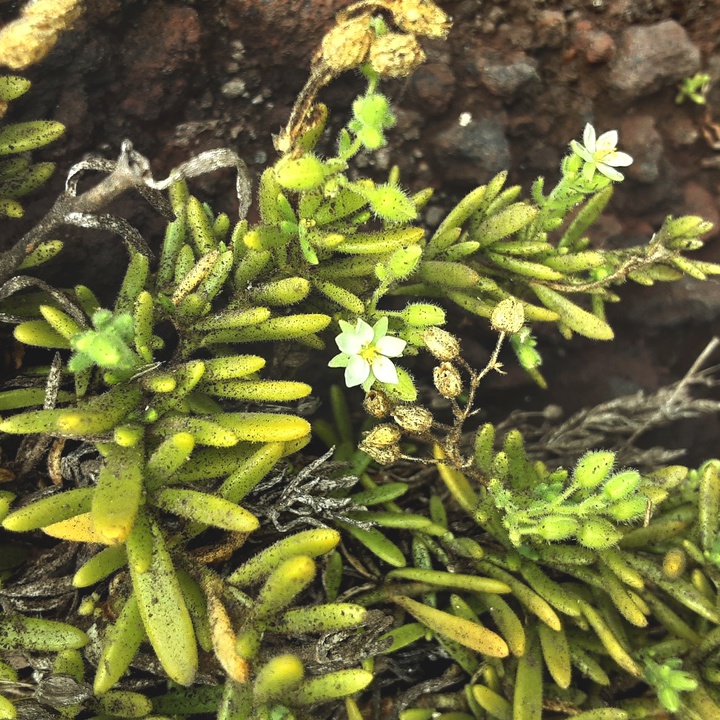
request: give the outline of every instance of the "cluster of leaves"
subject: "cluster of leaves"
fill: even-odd
[[[391,702],[402,720],[538,720],[545,713],[584,720],[624,720],[684,711],[687,718],[720,716],[720,478],[716,461],[695,470],[671,466],[643,476],[635,470],[613,471],[614,452],[589,452],[569,471],[529,461],[520,432],[509,432],[498,449],[492,425],[477,430],[473,451],[464,450],[463,437],[483,376],[498,369],[501,344],[508,338],[523,367],[542,384],[532,323],[553,322],[566,337],[612,338],[603,305],[619,298],[609,289],[628,279],[644,284],[719,273],[715,264],[687,259],[710,226],[698,217],[669,218],[647,245],[620,250],[593,250],[585,234],[607,203],[628,157],[616,150],[617,136],[588,129],[563,162],[560,181],[546,194],[540,178],[526,202],[502,173],[461,200],[428,239],[418,218],[431,193],[406,194],[394,168],[385,182],[351,178],[346,170],[357,152],[381,147],[394,119],[378,80],[405,75],[420,59],[416,35],[443,36],[447,18],[428,0],[355,4],[342,13],[314,59],[312,76],[279,143],[284,155],[261,175],[258,193],[259,223],[233,222],[192,196],[183,178],[228,164],[216,150],[208,167],[191,160],[165,184],[130,176],[131,163],[82,163],[71,171],[67,194],[52,212],[65,222],[112,229],[126,239],[130,259],[115,305],[104,309],[88,287],[59,290],[20,274],[0,287],[0,311],[20,343],[57,352],[49,367],[26,368],[0,395],[0,432],[23,437],[14,466],[22,471],[13,490],[0,492],[0,517],[5,532],[36,532],[84,547],[65,588],[95,589],[71,623],[23,615],[40,607],[1,593],[0,651],[57,653],[51,678],[76,688],[56,707],[49,691],[34,696],[69,719],[86,711],[109,717],[194,716],[216,711],[222,720],[307,718],[317,705],[344,698],[348,719],[362,717],[356,694],[377,678],[377,692],[409,673],[415,648],[431,649],[447,676]],[[325,329],[333,328],[340,353],[329,363],[366,391],[364,409],[377,423],[358,439],[342,391],[332,388],[333,423],[317,421],[312,428],[353,474],[320,458],[306,466],[295,454],[310,441],[311,425],[301,416],[269,406],[308,398],[313,388],[301,381],[260,377],[267,358],[237,351],[240,344],[268,342],[269,353],[290,340],[327,361]],[[138,187],[170,217],[157,264],[140,234],[121,219],[72,209],[79,171],[109,170],[105,191]],[[320,84],[358,66],[369,79],[331,158],[317,151],[328,111],[311,101]],[[440,301],[487,319],[500,336],[490,362],[479,372],[465,363]],[[390,360],[422,352],[434,357],[433,384],[452,409],[453,425],[444,424],[417,402],[418,392],[408,371]],[[15,541],[0,547],[0,579],[23,578],[27,555]],[[371,461],[405,472],[426,471],[420,482],[385,481]],[[35,492],[31,471],[47,451],[52,488]],[[313,528],[274,542],[283,512]],[[27,702],[15,668],[2,663],[0,681]],[[73,473],[65,447],[89,453],[95,462]],[[147,693],[133,680],[138,667],[174,682],[148,681]],[[0,719],[16,717],[10,692],[0,695]],[[413,298],[402,310],[382,307],[390,296]],[[392,629],[372,620],[374,606],[391,615]],[[84,684],[86,659],[95,669],[92,694]],[[460,691],[442,692],[460,680],[453,667],[470,676]],[[40,244],[31,259],[46,260],[53,245]],[[419,699],[431,687],[441,694]]]

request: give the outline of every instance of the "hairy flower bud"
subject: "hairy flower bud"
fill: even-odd
[[[577,536],[578,541],[585,547],[593,549],[605,549],[617,544],[622,537],[622,533],[610,522],[603,518],[593,518],[585,521],[582,526]]]
[[[411,35],[400,33],[389,32],[374,39],[369,50],[369,61],[373,70],[383,76],[398,78],[406,77],[412,73],[415,68],[425,60],[426,56],[416,39]]]
[[[435,386],[440,394],[444,397],[449,398],[455,398],[462,392],[463,386],[460,373],[456,367],[448,362],[444,362],[437,366],[433,370],[433,378]]]
[[[566,516],[554,515],[549,515],[541,520],[536,527],[536,531],[545,541],[556,541],[568,539],[576,533],[579,527],[579,522],[574,518]]]
[[[426,409],[418,405],[398,405],[393,411],[393,417],[400,427],[408,432],[419,434],[423,434],[430,430],[433,423],[433,414]]]
[[[371,389],[365,396],[363,403],[363,407],[368,414],[376,418],[383,418],[388,416],[393,408],[386,394],[381,391]]]
[[[443,361],[451,361],[458,357],[460,353],[460,344],[456,337],[448,332],[437,327],[428,327],[423,333],[422,337],[428,351],[437,359]]]
[[[406,324],[416,327],[434,326],[445,322],[445,311],[441,308],[435,305],[427,303],[414,303],[407,306],[402,313],[402,317]]]

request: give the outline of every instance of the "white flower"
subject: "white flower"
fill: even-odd
[[[387,335],[388,325],[388,317],[383,317],[371,328],[363,319],[358,319],[355,325],[341,320],[339,324],[343,332],[336,337],[336,343],[341,352],[327,364],[331,367],[345,367],[345,380],[347,387],[362,386],[367,392],[376,380],[390,384],[398,384],[397,370],[389,358],[401,356],[407,342],[399,338]]]
[[[613,181],[622,181],[625,176],[614,168],[630,166],[634,159],[626,153],[617,151],[618,133],[614,130],[608,131],[596,138],[596,132],[593,126],[588,123],[585,127],[583,137],[584,146],[573,139],[570,143],[572,150],[586,162],[583,171],[583,175],[586,180],[591,181],[596,170]]]

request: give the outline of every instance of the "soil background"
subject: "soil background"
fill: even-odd
[[[461,196],[502,169],[510,169],[509,182],[528,189],[535,176],[544,175],[551,187],[570,139],[581,139],[584,123],[620,131],[620,148],[636,158],[592,238],[597,247],[617,247],[646,242],[667,215],[698,214],[718,224],[720,213],[720,45],[720,2],[715,0],[439,0],[455,22],[447,40],[424,42],[428,60],[409,80],[385,83],[399,117],[388,147],[358,159],[358,171],[381,178],[393,163],[400,165],[402,185],[413,192],[429,186],[437,190],[422,218],[432,228]],[[157,179],[184,160],[204,150],[229,145],[245,159],[256,178],[275,157],[271,137],[284,124],[293,100],[305,81],[312,52],[346,0],[97,0],[43,62],[23,73],[35,83],[29,94],[12,104],[8,120],[51,118],[67,125],[67,136],[35,157],[58,162],[56,174],[45,192],[26,202],[26,218],[2,224],[0,248],[6,249],[41,217],[61,190],[67,169],[90,152],[115,159],[124,138],[151,159]],[[549,390],[541,392],[517,369],[485,385],[483,404],[491,420],[501,420],[512,409],[541,408],[552,401],[567,413],[624,394],[657,389],[682,377],[711,338],[720,331],[720,284],[686,279],[669,285],[621,287],[622,303],[608,311],[617,336],[613,343],[562,339],[553,327],[537,329]],[[125,264],[125,250],[115,238],[74,229],[47,279],[60,286],[87,283],[111,302]],[[711,417],[677,426],[659,439],[668,446],[691,448],[690,462],[718,454],[719,422]],[[330,106],[329,143],[346,121],[351,101],[364,87],[359,77],[346,73],[324,90],[319,98]],[[138,197],[126,196],[111,209],[142,229],[153,248],[159,247],[163,224]],[[193,191],[219,211],[233,212],[233,176],[219,173],[193,181]],[[705,106],[674,103],[679,81],[703,69],[714,79]],[[495,340],[480,319],[460,325],[466,355],[482,363]],[[697,256],[720,263],[720,223]],[[17,16],[21,2],[0,0],[0,25]]]

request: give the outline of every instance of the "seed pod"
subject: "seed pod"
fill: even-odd
[[[460,345],[458,340],[455,336],[444,330],[435,326],[426,328],[422,334],[422,338],[428,351],[437,359],[443,361],[451,361],[457,358],[460,353]]]
[[[572,517],[557,515],[550,515],[543,518],[534,528],[535,532],[548,542],[564,540],[570,538],[575,535],[580,526],[578,520]]]
[[[298,158],[283,157],[275,164],[275,175],[278,183],[284,188],[296,191],[308,191],[320,185],[326,177],[328,170],[323,162],[314,155],[308,153]]]
[[[525,318],[523,305],[514,297],[508,297],[497,304],[491,315],[491,325],[495,331],[511,334],[517,333],[523,326]]]
[[[402,436],[400,429],[394,424],[387,423],[378,425],[368,432],[363,439],[363,443],[369,446],[385,447],[394,445],[399,442]]]
[[[313,63],[319,63],[335,75],[357,67],[365,61],[373,38],[373,34],[368,15],[363,13],[357,17],[342,21],[329,30],[323,38],[318,52],[313,59]]]
[[[363,407],[368,414],[376,418],[381,419],[387,417],[390,413],[392,409],[392,405],[387,397],[382,391],[371,389],[365,396],[363,403]]]
[[[460,373],[456,367],[449,362],[444,362],[437,366],[433,370],[433,378],[435,387],[442,396],[448,398],[455,398],[462,392],[463,388],[462,379]]]
[[[426,55],[413,35],[403,33],[389,32],[374,38],[370,47],[368,60],[373,70],[383,76],[397,78],[408,77],[418,65],[425,61]]]
[[[416,405],[398,405],[393,410],[392,414],[394,419],[401,428],[408,432],[421,435],[429,431],[433,424],[434,420],[432,413],[423,407]]]

